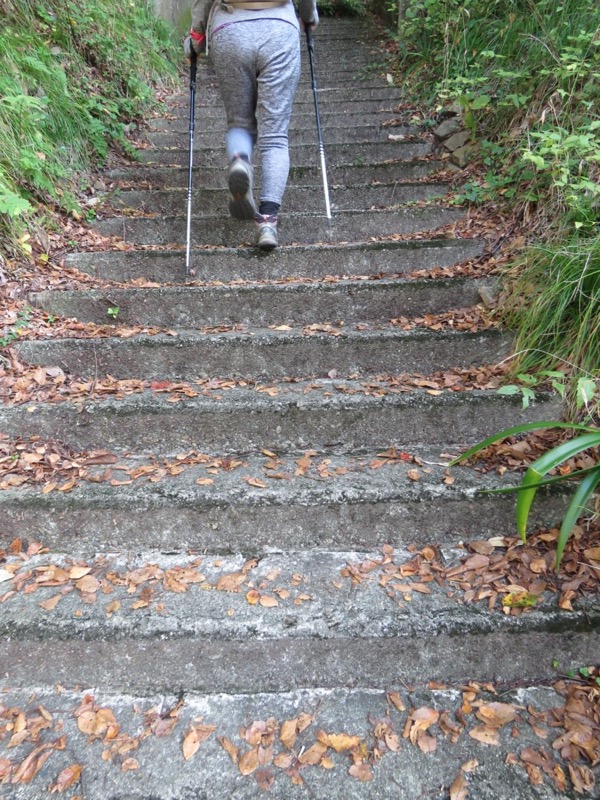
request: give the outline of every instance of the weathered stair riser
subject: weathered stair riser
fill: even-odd
[[[287,248],[283,246],[267,256],[258,254],[254,248],[224,248],[220,250],[197,250],[193,252],[193,280],[211,282],[218,275],[227,280],[280,280],[290,276],[313,279],[343,273],[348,276],[365,276],[392,273],[407,274],[413,271],[449,267],[460,261],[480,257],[484,245],[478,240],[454,240],[441,238],[422,242],[416,241],[314,246]],[[81,253],[69,256],[67,262],[69,266],[102,279],[123,282],[140,278],[159,283],[179,283],[181,279],[181,251],[164,251]]]

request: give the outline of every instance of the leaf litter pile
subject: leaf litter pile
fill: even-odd
[[[427,546],[420,549],[412,545],[407,549],[415,554],[411,559],[397,563],[392,546],[384,545],[381,558],[348,564],[341,570],[340,589],[343,580],[350,580],[355,588],[370,581],[376,581],[386,595],[401,607],[412,602],[417,594],[432,594],[432,587],[463,604],[480,604],[490,611],[499,610],[506,615],[518,616],[543,604],[545,596],[555,596],[559,609],[573,612],[573,602],[585,598],[593,600],[600,591],[600,520],[596,519],[583,527],[577,525],[568,542],[559,574],[554,569],[559,529],[544,529],[529,535],[525,544],[517,537],[495,537],[485,540],[468,542],[463,545],[464,555],[456,549],[447,563],[437,546]]]
[[[54,697],[37,698],[35,694],[23,702],[12,701],[7,690],[0,701],[0,785],[36,784],[39,792],[60,793],[72,789],[71,800],[85,797],[85,778],[100,771],[100,762],[126,773],[152,774],[154,756],[145,757],[146,742],[162,739],[162,758],[185,772],[187,761],[196,774],[204,767],[234,780],[236,774],[267,792],[276,784],[310,788],[318,773],[344,773],[361,784],[377,780],[379,766],[386,759],[410,760],[435,758],[438,751],[448,770],[444,778],[446,796],[453,800],[476,800],[478,775],[485,776],[488,751],[501,748],[506,768],[518,770],[532,785],[552,787],[561,792],[572,790],[578,795],[595,796],[597,767],[600,763],[600,670],[590,666],[579,680],[558,679],[544,694],[548,699],[538,708],[535,690],[502,691],[491,683],[472,682],[455,688],[432,682],[426,688],[406,687],[378,695],[369,715],[345,720],[351,732],[323,721],[322,699],[291,716],[247,719],[236,724],[231,713],[199,713],[193,696],[153,703],[149,700],[101,701],[92,694],[72,695],[59,686]],[[471,757],[461,763],[452,751],[459,742]]]
[[[106,617],[151,609],[159,614],[169,614],[168,595],[182,595],[193,591],[214,592],[243,597],[247,606],[268,609],[284,604],[298,607],[314,599],[305,590],[306,576],[297,572],[285,577],[277,567],[266,571],[259,569],[259,560],[236,558],[235,562],[192,555],[168,564],[145,562],[130,563],[109,555],[98,555],[92,560],[51,556],[40,542],[32,542],[26,548],[20,539],[15,539],[6,550],[0,550],[0,606],[19,596],[29,598],[35,594],[44,596],[37,604],[46,612],[53,612],[68,594],[75,598],[68,610],[77,618],[84,616],[84,607],[100,603]],[[229,608],[227,614],[232,617],[236,609]]]

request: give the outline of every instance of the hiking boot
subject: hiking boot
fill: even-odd
[[[257,246],[262,250],[272,250],[278,246],[278,242],[277,225],[278,219],[276,215],[266,215],[256,214],[254,218],[257,228]]]
[[[229,208],[231,217],[238,220],[253,220],[256,213],[256,207],[253,196],[253,169],[251,164],[246,159],[236,156],[232,161],[229,169],[228,184],[232,197],[229,204]]]

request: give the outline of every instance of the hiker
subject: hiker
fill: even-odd
[[[264,250],[271,250],[278,245],[277,226],[279,212],[289,173],[288,130],[294,97],[300,77],[300,58],[299,23],[291,0],[192,0],[192,28],[184,44],[185,53],[189,58],[192,46],[197,55],[208,49],[216,72],[227,116],[226,148],[230,166],[228,180],[231,197],[229,206],[231,217],[240,220],[254,219],[257,227],[257,245]],[[262,182],[258,210],[254,202],[252,154],[257,135],[262,165]],[[302,27],[316,27],[319,19],[315,0],[297,0]],[[257,106],[260,110],[260,131],[257,127]]]

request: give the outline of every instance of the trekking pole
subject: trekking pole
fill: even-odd
[[[330,223],[332,219],[327,174],[324,146],[322,133],[318,99],[318,91],[314,60],[314,42],[311,28],[307,24],[306,29],[307,48],[309,55],[310,68],[317,130],[323,185],[327,218]]]
[[[185,273],[187,278],[190,274],[191,244],[192,199],[193,171],[193,156],[194,142],[195,120],[195,99],[196,85],[197,63],[197,54],[191,46],[190,67],[190,109],[189,132],[189,160],[188,183],[187,212],[186,256]]]

